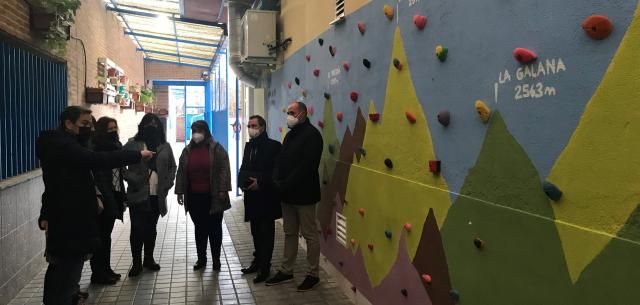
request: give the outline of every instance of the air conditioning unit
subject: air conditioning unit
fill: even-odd
[[[277,54],[276,19],[277,15],[277,11],[256,10],[247,10],[242,20],[242,27],[243,37],[241,55],[241,63],[265,64],[268,65],[276,64]]]

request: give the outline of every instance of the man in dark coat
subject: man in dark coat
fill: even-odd
[[[63,305],[71,304],[79,282],[84,262],[93,251],[98,240],[96,216],[100,213],[103,207],[97,196],[92,170],[100,169],[115,168],[139,162],[141,158],[149,158],[153,155],[150,151],[132,152],[112,152],[106,153],[92,152],[80,143],[87,143],[90,135],[91,111],[80,106],[69,106],[59,117],[60,127],[56,130],[42,132],[36,143],[36,153],[41,162],[45,190],[39,225],[47,233],[46,253],[49,264],[44,283],[44,304]]]
[[[270,274],[272,254],[274,246],[275,220],[281,217],[282,212],[280,204],[280,197],[272,182],[272,175],[276,160],[281,148],[281,144],[269,138],[266,132],[266,122],[263,117],[256,115],[249,118],[248,131],[251,139],[245,146],[243,159],[239,175],[239,184],[244,192],[245,220],[250,222],[254,246],[254,259],[250,266],[241,270],[245,274],[259,272],[253,282],[258,283],[266,281]]]
[[[274,175],[274,182],[281,193],[282,199],[283,227],[285,235],[284,255],[285,259],[278,273],[266,282],[267,286],[290,282],[293,278],[293,267],[296,261],[298,245],[298,231],[303,235],[307,245],[307,260],[310,268],[305,279],[298,287],[298,291],[305,291],[313,289],[319,282],[319,261],[320,249],[318,228],[316,218],[316,206],[320,199],[320,186],[318,169],[323,147],[322,134],[308,121],[306,105],[300,102],[293,102],[288,107],[287,125],[291,129],[285,137]]]

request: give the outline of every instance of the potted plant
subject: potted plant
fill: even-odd
[[[30,20],[32,29],[41,33],[46,40],[49,51],[54,54],[63,57],[66,53],[67,42],[70,38],[70,27],[75,21],[75,15],[77,10],[81,4],[81,0],[27,0],[31,10]]]

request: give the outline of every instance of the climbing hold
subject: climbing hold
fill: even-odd
[[[398,70],[402,70],[402,66],[403,67],[401,62],[396,58],[393,59],[393,64],[396,69]]]
[[[531,62],[537,59],[537,54],[534,52],[530,50],[523,48],[518,48],[514,49],[513,54],[516,60],[522,64],[526,64]]]
[[[282,132],[284,130],[282,129],[284,128],[280,127],[278,128],[279,132]]]
[[[371,243],[369,243],[368,246],[369,250],[373,251],[374,247],[375,246]]]
[[[300,85],[300,79],[296,77],[294,80],[296,84],[296,85]]]
[[[354,286],[352,286],[351,289],[354,293],[357,291],[356,287]]]
[[[308,91],[305,89],[304,88],[301,92],[302,96],[306,98],[308,94]]]
[[[364,60],[362,61],[364,66],[368,69],[370,69],[371,65],[371,63],[368,59],[364,58],[366,59],[362,59]]]
[[[320,120],[319,119],[318,123],[317,123],[320,128],[324,128],[324,122]]]
[[[366,150],[363,148],[359,148],[358,151],[362,156],[366,156]]]
[[[420,30],[422,30],[426,27],[427,23],[427,19],[425,16],[419,15],[415,15],[413,18],[414,23],[416,27]]]
[[[283,113],[286,113],[286,109],[287,111],[286,107],[282,107],[281,110]]]
[[[336,115],[337,120],[340,122],[342,122],[343,117],[343,113],[341,112],[337,112]]]
[[[490,117],[491,112],[487,105],[481,100],[477,100],[475,104],[475,108],[480,118],[483,123],[487,123]]]
[[[356,244],[356,240],[352,238],[350,241],[353,246],[357,245]]]
[[[479,248],[477,249],[482,250],[484,247],[484,241],[481,239],[477,237],[476,237],[473,242],[476,248]]]
[[[392,233],[388,228],[387,231],[386,229],[384,233],[386,237],[386,238],[391,239],[392,237]]]
[[[337,49],[335,48],[337,47],[331,46],[329,47],[329,51],[332,57],[334,57],[336,53]]]
[[[409,296],[408,295],[408,293],[407,289],[401,289],[401,294],[405,297]]]
[[[407,111],[406,113],[405,111],[405,115],[407,119],[411,124],[415,124],[417,120],[415,115],[412,113]]]
[[[369,119],[373,122],[378,122],[380,118],[380,114],[378,113],[370,113],[369,115]]]
[[[432,282],[432,278],[429,274],[424,273],[421,277],[424,282],[430,284]]]
[[[309,116],[313,116],[314,112],[314,108],[313,105],[309,105],[308,108],[308,110],[307,111]],[[305,98],[306,96],[306,92],[308,91],[304,90],[305,94]]]
[[[441,46],[443,45],[438,45],[435,49],[435,54],[438,59],[442,62],[446,61],[448,53],[448,48]]]
[[[449,291],[449,295],[451,298],[455,303],[459,302],[460,298],[460,295],[458,291],[454,289],[452,289]]]
[[[323,46],[324,40],[321,38],[319,38],[318,41],[319,45],[322,46]]]
[[[287,85],[290,90],[292,86],[291,80],[290,82],[289,80]]]
[[[330,144],[329,146],[328,144],[328,150],[330,154],[334,154],[335,150],[335,146]]]
[[[407,232],[411,232],[412,228],[412,225],[410,223],[406,223],[404,226],[404,228]]]
[[[341,261],[338,263],[340,267],[343,267],[344,265],[345,264]]]
[[[392,20],[394,16],[394,8],[389,5],[385,4],[383,8],[383,11],[386,17],[390,20]]]
[[[597,40],[601,40],[607,38],[611,33],[613,29],[613,24],[609,18],[605,16],[601,15],[593,15],[586,18],[582,23],[582,27],[587,35],[593,39]]]
[[[364,22],[359,22],[357,25],[359,31],[363,36],[366,30],[366,26]]]
[[[546,181],[543,184],[543,189],[545,193],[551,200],[556,201],[560,200],[562,196],[562,192],[557,186],[550,182]]]
[[[445,110],[438,113],[437,118],[440,124],[441,123],[445,127],[449,125],[450,121],[450,112]]]
[[[307,62],[310,62],[311,57],[308,53],[306,56],[305,54],[305,58]]]
[[[343,61],[342,63],[342,67],[346,70],[344,71],[349,71],[350,67],[348,62],[347,61]]]
[[[356,91],[352,91],[350,94],[350,99],[355,103],[357,102],[359,95]]]
[[[362,216],[364,216],[365,212],[365,209],[363,208],[359,208],[358,213]]]
[[[441,166],[441,161],[439,160],[430,160],[429,163],[429,171],[432,173],[436,174],[440,172]]]
[[[386,168],[392,169],[393,167],[393,162],[388,158],[387,157],[384,161],[384,164],[388,167]]]
[[[332,97],[331,96],[330,94],[325,92],[324,94],[324,98],[328,100]]]
[[[320,75],[320,70],[316,68],[316,69],[313,70],[313,74],[316,78],[317,77]]]

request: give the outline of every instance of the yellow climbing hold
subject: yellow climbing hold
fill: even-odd
[[[487,105],[481,100],[477,100],[475,103],[475,108],[480,118],[483,123],[487,123],[490,117],[491,111]]]

